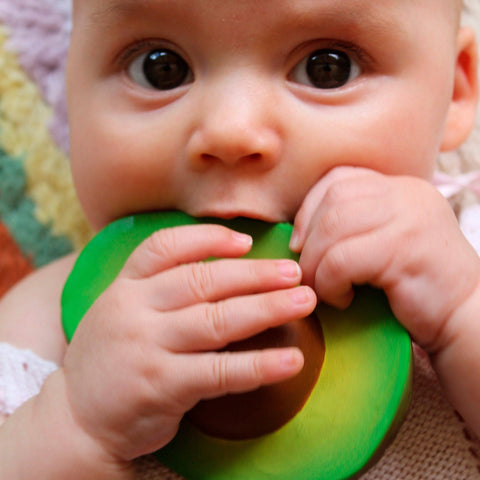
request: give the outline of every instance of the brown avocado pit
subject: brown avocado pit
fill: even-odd
[[[263,386],[253,391],[237,394],[232,394],[199,402],[187,415],[190,422],[207,435],[230,440],[242,440],[254,438],[270,433],[280,428],[290,420],[302,409],[318,379],[324,359],[325,349],[321,327],[317,318],[312,316],[267,330],[248,339],[230,344],[223,350],[233,352],[291,346],[296,346],[303,352],[305,364],[300,373],[285,381],[271,385]]]

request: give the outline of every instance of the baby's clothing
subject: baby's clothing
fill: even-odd
[[[460,215],[459,221],[463,232],[466,237],[477,252],[480,252],[480,204],[475,204],[463,210]]]
[[[10,415],[23,403],[33,396],[37,394],[46,379],[52,372],[58,368],[55,363],[42,359],[29,350],[20,350],[6,343],[0,343],[0,414],[5,415]]]

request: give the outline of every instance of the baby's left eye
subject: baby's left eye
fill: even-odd
[[[359,76],[361,72],[359,65],[345,52],[337,49],[326,48],[317,50],[306,57],[294,67],[289,76],[292,81],[320,89],[333,89],[342,87]]]
[[[172,50],[159,48],[154,50],[149,51],[135,58],[128,68],[128,73],[131,79],[136,83],[146,88],[161,90],[170,90],[191,82],[193,79],[192,71],[186,61],[178,54]]]

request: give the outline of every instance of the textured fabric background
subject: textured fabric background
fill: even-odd
[[[65,101],[64,70],[70,25],[70,0],[0,0],[0,295],[26,273],[83,245],[89,237],[90,232],[74,195],[68,161],[68,132]]]
[[[64,71],[70,24],[70,0],[0,0],[0,296],[27,273],[85,244],[91,234],[74,194],[68,160],[68,131],[65,102]],[[478,444],[462,421],[445,400],[426,359],[418,354],[413,404],[408,417],[395,442],[376,467],[365,475],[367,479],[480,479]],[[478,124],[469,141],[459,151],[439,158],[439,169],[454,175],[480,168],[480,130]],[[144,479],[173,479],[180,478],[159,465],[151,456],[139,462],[138,477]],[[480,32],[480,0],[467,0],[465,22],[471,24]],[[467,192],[454,199],[458,207],[478,201]]]

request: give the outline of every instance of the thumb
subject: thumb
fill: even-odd
[[[343,166],[339,166],[326,173],[311,189],[307,194],[302,204],[295,217],[293,231],[289,246],[291,250],[298,253],[302,250],[314,215],[326,194],[333,184],[339,181],[354,177],[366,173],[367,169],[359,167]]]

